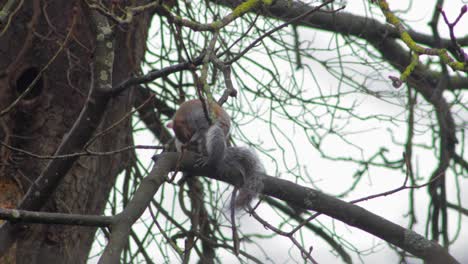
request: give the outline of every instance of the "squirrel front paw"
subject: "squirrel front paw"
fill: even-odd
[[[196,159],[194,167],[199,168],[207,166],[209,162],[208,157],[202,155],[198,155],[200,156]]]

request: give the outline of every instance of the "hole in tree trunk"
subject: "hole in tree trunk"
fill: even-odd
[[[40,71],[37,67],[28,67],[23,70],[15,82],[15,87],[18,95],[20,95],[26,91],[30,85],[33,85],[29,91],[23,99],[24,100],[29,100],[33,99],[37,97],[41,94],[43,90],[44,82],[42,76],[40,77],[34,82]]]

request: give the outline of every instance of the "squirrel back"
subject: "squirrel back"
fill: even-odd
[[[173,129],[176,135],[176,138],[184,144],[189,142],[196,133],[201,131],[205,132],[210,128],[210,124],[204,111],[202,102],[197,99],[187,101],[180,105],[173,118]],[[217,124],[221,127],[226,138],[229,136],[230,128],[230,118],[226,111],[215,102],[207,103],[207,112],[208,116],[213,112],[217,120],[212,120],[213,124]]]

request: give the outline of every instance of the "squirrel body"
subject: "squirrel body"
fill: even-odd
[[[202,154],[204,158],[200,163],[209,165],[214,167],[218,173],[225,177],[229,177],[239,171],[243,178],[243,184],[237,197],[235,207],[238,208],[247,206],[260,190],[262,189],[261,178],[264,173],[264,169],[258,158],[254,152],[247,148],[241,147],[228,147],[227,142],[229,135],[231,123],[230,117],[224,109],[215,102],[206,102],[207,112],[205,113],[203,104],[199,99],[187,101],[180,105],[168,127],[174,130],[176,138],[176,146],[179,152],[183,148]],[[211,125],[208,120],[207,113],[212,119]]]

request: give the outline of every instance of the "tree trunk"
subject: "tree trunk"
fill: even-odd
[[[52,155],[67,132],[72,126],[86,100],[89,87],[95,35],[90,26],[89,9],[84,1],[41,0],[25,1],[9,24],[0,26],[0,32],[7,25],[7,30],[0,39],[0,111],[7,109],[28,87],[42,70],[42,75],[26,96],[0,117],[0,139],[4,144],[39,155]],[[49,202],[43,207],[43,211],[87,214],[103,214],[108,195],[118,174],[131,163],[133,155],[128,151],[114,155],[81,157],[65,177]],[[16,244],[2,262],[19,263],[85,263],[93,240],[96,228],[55,225],[31,225],[24,228],[19,237]],[[0,150],[0,207],[14,208],[29,187],[47,164],[48,159],[40,159],[8,148],[3,145]],[[117,26],[113,28],[116,34],[113,83],[118,84],[137,71],[144,54],[147,32],[151,18],[149,13],[141,13],[123,31]],[[131,120],[127,118],[109,133],[97,139],[91,147],[92,151],[112,151],[132,144]],[[132,90],[129,89],[112,99],[99,130],[109,127],[131,110],[133,101]],[[6,1],[0,1],[2,8]]]

